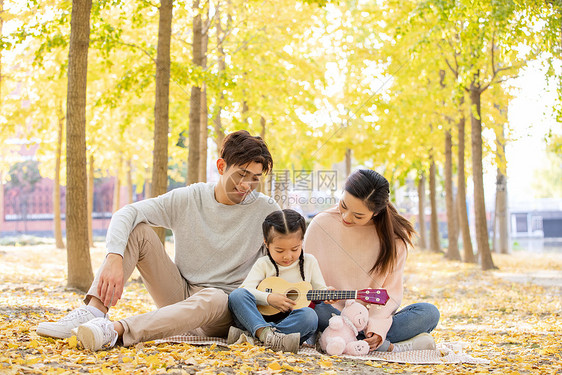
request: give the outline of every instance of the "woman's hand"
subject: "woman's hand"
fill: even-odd
[[[268,295],[267,300],[268,304],[274,307],[282,312],[287,312],[292,310],[296,303],[296,302],[290,299],[284,295],[277,293],[272,293]]]
[[[323,301],[324,303],[329,304],[333,304],[338,301],[336,300],[327,300]],[[327,290],[337,290],[334,287],[330,286],[329,287],[328,285]]]
[[[366,334],[366,338],[363,340],[365,341],[369,344],[370,350],[371,351],[372,351],[378,348],[382,343],[382,337],[372,332],[370,332]]]

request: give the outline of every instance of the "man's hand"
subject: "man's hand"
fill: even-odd
[[[376,349],[381,345],[382,341],[382,337],[377,334],[371,332],[366,335],[367,337],[363,340],[365,341],[369,344],[370,350],[371,351],[375,350]]]
[[[282,312],[286,312],[291,311],[296,303],[296,302],[279,293],[271,293],[267,298],[267,302],[272,306],[276,308]]]
[[[111,253],[107,255],[103,268],[101,272],[97,291],[101,301],[107,308],[109,308],[115,305],[122,295],[124,283],[123,278],[123,258],[118,254]]]

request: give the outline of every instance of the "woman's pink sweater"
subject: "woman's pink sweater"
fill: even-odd
[[[397,261],[393,272],[382,275],[374,275],[369,272],[378,257],[380,249],[380,242],[374,225],[356,226],[347,227],[343,225],[338,208],[334,207],[318,214],[312,221],[306,232],[303,247],[305,251],[316,256],[327,285],[332,286],[339,290],[358,290],[366,288],[385,288],[390,298],[385,306],[369,305],[370,317],[365,333],[375,333],[382,337],[383,342],[392,323],[392,315],[400,306],[403,294],[403,272],[407,251],[406,247],[401,240],[396,240],[397,254]],[[345,301],[340,301],[333,306],[341,310]]]

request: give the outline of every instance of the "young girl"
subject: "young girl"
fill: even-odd
[[[282,350],[296,353],[301,344],[317,330],[318,319],[314,310],[308,307],[293,310],[295,302],[282,294],[260,291],[256,289],[260,282],[268,277],[277,276],[291,283],[306,281],[311,283],[313,289],[327,289],[317,261],[312,255],[303,253],[302,244],[306,228],[305,219],[294,210],[286,209],[271,213],[265,219],[262,226],[265,248],[267,255],[257,260],[241,286],[230,294],[228,304],[233,316],[236,327],[230,327],[227,343],[231,344],[237,341],[243,332],[240,328],[245,329],[266,345],[277,351]],[[275,307],[281,312],[272,316],[263,316],[259,311],[256,305],[269,305]]]
[[[403,290],[402,280],[408,245],[412,245],[411,240],[414,230],[411,224],[396,211],[389,199],[389,183],[383,176],[372,170],[358,170],[351,174],[345,182],[344,191],[338,206],[318,214],[311,223],[304,242],[307,250],[316,256],[328,283],[339,289],[385,288],[390,298],[386,305],[380,309],[371,307],[368,325],[362,334],[372,350],[385,351],[397,351],[435,349],[435,342],[429,334],[436,326],[439,320],[439,312],[434,305],[427,303],[416,303],[408,306],[397,312],[402,300]],[[332,306],[321,303],[316,305],[315,309],[319,317],[319,332],[325,329],[332,314],[339,314],[343,305],[338,303]]]

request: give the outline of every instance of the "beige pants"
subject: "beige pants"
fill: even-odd
[[[139,342],[153,340],[186,333],[207,336],[226,336],[232,320],[228,307],[228,296],[224,291],[213,288],[204,288],[192,286],[183,278],[175,264],[166,253],[163,245],[154,231],[149,225],[140,223],[131,233],[124,253],[123,266],[124,278],[126,282],[137,266],[146,287],[159,309],[154,311],[124,319],[119,321],[124,327],[123,344],[129,346]],[[99,298],[97,287],[102,266],[98,271],[85,299],[87,303],[92,296]]]

